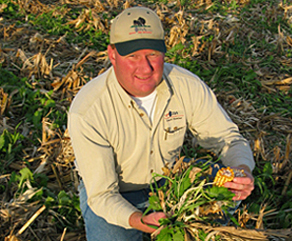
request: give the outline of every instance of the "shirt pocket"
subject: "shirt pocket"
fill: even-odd
[[[181,148],[183,143],[186,130],[186,121],[184,113],[181,111],[172,111],[174,112],[168,111],[170,112],[165,115],[164,114],[163,123],[163,133],[161,143],[162,143],[161,148],[162,154],[165,160],[170,161],[172,161],[179,156]]]

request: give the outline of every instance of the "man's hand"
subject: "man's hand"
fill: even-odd
[[[243,200],[247,198],[251,193],[254,188],[254,179],[249,168],[245,165],[240,165],[240,166],[233,168],[243,169],[246,175],[245,177],[235,177],[232,182],[227,182],[223,185],[235,194],[235,197],[234,195],[233,200]]]
[[[165,214],[163,212],[159,212],[151,213],[143,217],[142,218],[143,214],[140,212],[135,212],[130,216],[129,221],[130,226],[141,231],[148,233],[152,233],[157,229],[147,226],[150,225],[159,227],[160,225],[159,220],[163,218],[166,218]]]

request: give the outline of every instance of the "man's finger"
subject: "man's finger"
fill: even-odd
[[[164,213],[162,212],[158,212],[156,213],[152,213],[143,217],[142,219],[144,223],[151,225],[160,226],[159,220],[166,217]]]
[[[249,177],[236,177],[231,181],[235,183],[245,184],[249,184],[253,183],[253,179],[252,179]]]

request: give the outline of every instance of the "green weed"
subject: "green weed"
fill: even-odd
[[[166,218],[161,220],[161,224],[164,227],[157,236],[157,240],[184,240],[185,234],[190,227],[191,222],[204,222],[212,224],[216,224],[220,218],[219,212],[223,210],[228,214],[227,207],[233,207],[234,203],[232,200],[234,194],[226,188],[222,187],[213,186],[209,179],[208,174],[210,168],[208,163],[201,164],[191,163],[187,167],[181,166],[181,170],[177,172],[177,166],[170,170],[170,174],[165,175],[153,174],[153,180],[154,184],[150,186],[152,194],[149,198],[149,206],[144,213],[144,215],[151,211],[160,211],[166,213]],[[218,201],[218,214],[209,212],[210,204],[212,207]],[[159,188],[155,180],[160,178],[165,179],[165,183]],[[204,240],[204,232],[202,232],[200,240]],[[232,218],[235,222],[237,224],[236,220]],[[177,162],[179,163],[181,159]]]
[[[13,20],[18,19],[23,15],[19,12],[19,8],[18,5],[14,4],[11,0],[0,0],[0,4],[4,4],[2,5],[7,7],[4,7],[2,13],[1,12],[2,17],[8,19]]]
[[[65,33],[69,32],[73,30],[70,30],[70,26],[65,24],[67,22],[65,17],[61,15],[55,15],[54,12],[59,9],[57,9],[51,11],[47,13],[44,13],[38,16],[36,16],[30,15],[30,23],[32,23],[35,29],[40,31],[42,33],[47,33],[53,35],[57,35],[61,36],[67,34]],[[65,6],[61,7],[64,8]]]
[[[15,128],[14,133],[11,133],[7,130],[5,128],[0,136],[0,161],[1,159],[0,168],[0,173],[6,173],[6,170],[9,165],[16,159],[20,158],[21,160],[23,146],[22,141],[24,140],[24,136],[18,132],[18,126],[21,124],[17,124],[19,125]]]
[[[63,189],[57,194],[54,193],[47,188],[47,184],[48,178],[44,175],[37,174],[33,174],[29,168],[25,167],[19,171],[19,174],[12,172],[9,184],[11,186],[15,183],[17,183],[18,189],[15,195],[15,199],[25,193],[28,189],[32,190],[30,195],[26,201],[29,202],[37,202],[45,205],[47,210],[47,215],[51,214],[51,223],[58,227],[62,231],[66,227],[70,230],[75,230],[76,227],[81,228],[83,224],[83,220],[81,218],[81,211],[79,205],[79,197],[74,194],[66,193]]]

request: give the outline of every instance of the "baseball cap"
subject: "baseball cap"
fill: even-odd
[[[110,35],[110,44],[114,44],[119,54],[123,56],[127,55],[138,50],[145,49],[151,49],[166,53],[166,48],[164,40],[164,32],[162,24],[159,18],[155,12],[148,8],[142,7],[133,7],[126,9],[112,20]]]

